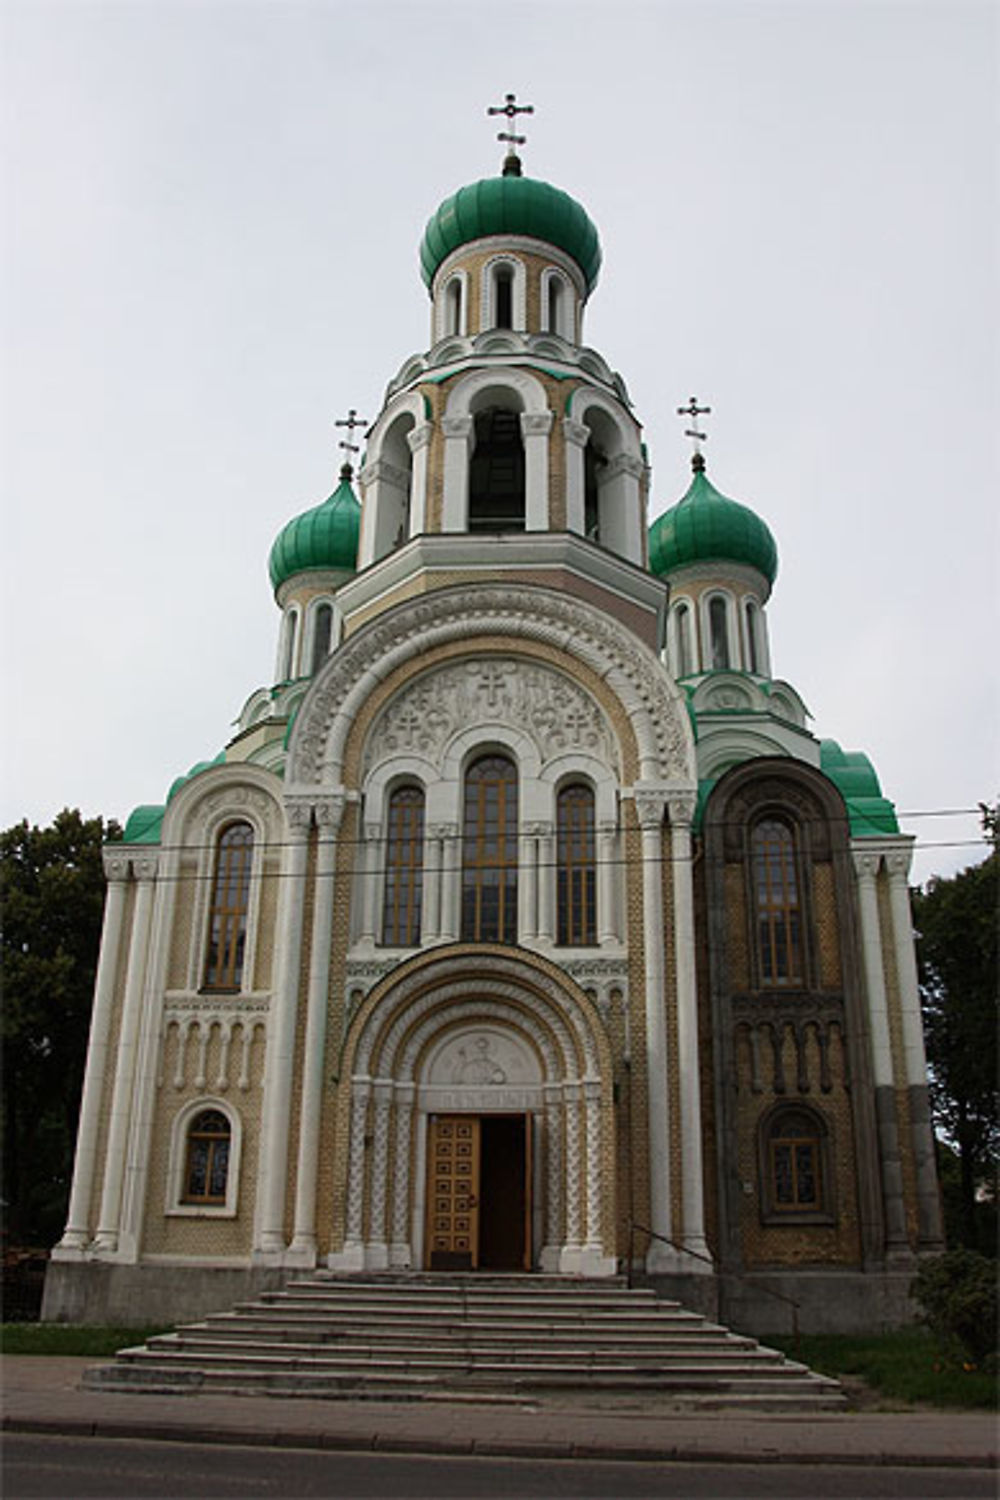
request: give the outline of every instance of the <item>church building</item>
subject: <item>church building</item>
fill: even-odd
[[[286,523],[270,551],[270,577],[279,617],[274,678],[249,696],[225,750],[176,779],[162,805],[138,807],[105,857],[108,890],[68,1222],[49,1269],[45,1318],[116,1323],[197,1316],[306,1271],[419,1273],[485,1270],[605,1279],[626,1269],[750,1331],[785,1326],[769,1290],[799,1302],[803,1328],[870,1327],[903,1320],[917,1255],[943,1247],[907,883],[911,848],[866,756],[814,735],[800,693],[774,671],[767,616],[778,552],[764,519],[717,489],[697,446],[687,492],[649,527],[649,461],[626,383],[586,341],[584,319],[602,262],[598,233],[584,208],[564,191],[523,174],[513,138],[501,174],[458,189],[430,217],[419,254],[430,303],[429,348],[404,360],[371,424],[349,413],[341,479],[329,498]]]

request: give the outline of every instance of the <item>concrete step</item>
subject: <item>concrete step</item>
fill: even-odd
[[[240,1359],[260,1357],[314,1365],[341,1363],[386,1365],[390,1363],[419,1364],[431,1361],[461,1365],[486,1363],[524,1366],[527,1361],[523,1348],[468,1344],[317,1344],[289,1341],[267,1345],[241,1340],[223,1340],[186,1335],[173,1338],[169,1335],[155,1338],[139,1353],[153,1357],[197,1359],[202,1357]],[[724,1343],[694,1347],[660,1345],[646,1348],[589,1348],[585,1346],[534,1347],[529,1362],[582,1368],[609,1365],[662,1366],[668,1363],[691,1365],[750,1359],[761,1366],[782,1365],[782,1356],[776,1351],[755,1349],[752,1344],[728,1346]]]

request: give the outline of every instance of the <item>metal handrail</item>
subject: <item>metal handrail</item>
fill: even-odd
[[[637,1231],[670,1247],[715,1268],[715,1263],[712,1258],[695,1251],[629,1218],[628,1256],[626,1270],[626,1284],[631,1289],[633,1285],[634,1237]],[[738,1280],[788,1304],[791,1308],[792,1328],[796,1359],[801,1359],[799,1317],[800,1303],[795,1299],[741,1272],[728,1270],[724,1274]]]

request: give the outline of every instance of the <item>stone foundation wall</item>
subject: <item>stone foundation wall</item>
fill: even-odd
[[[161,1322],[165,1325],[195,1319],[231,1308],[237,1303],[284,1284],[289,1273],[269,1267],[220,1267],[165,1265],[121,1265],[92,1262],[51,1262],[47,1270],[41,1315],[42,1322],[119,1326],[142,1326]]]

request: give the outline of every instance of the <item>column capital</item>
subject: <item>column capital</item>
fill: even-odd
[[[409,487],[409,473],[384,459],[379,459],[367,464],[359,476],[359,482],[364,489],[376,482],[386,483],[393,488],[405,490]]]
[[[521,412],[520,417],[520,426],[523,438],[547,436],[550,432],[555,418],[550,410],[544,412]]]
[[[133,855],[131,859],[132,869],[135,879],[141,882],[152,882],[156,877],[159,861],[159,852],[151,851],[138,855]]]
[[[453,822],[441,822],[430,824],[428,828],[428,833],[431,838],[440,839],[447,839],[456,837],[458,833],[458,824]]]
[[[858,881],[874,880],[877,876],[881,864],[882,856],[881,852],[868,852],[855,849],[851,852]]]
[[[689,828],[693,822],[697,804],[697,791],[692,791],[673,792],[667,794],[667,803],[671,825],[685,826]]]
[[[531,821],[522,825],[521,831],[522,835],[532,837],[544,837],[551,836],[554,831],[554,824],[550,821]]]
[[[909,874],[912,862],[912,846],[907,848],[895,849],[885,854],[885,863],[889,875],[892,880],[905,882]]]
[[[382,837],[382,823],[375,821],[364,823],[364,835],[367,842],[376,842]]]
[[[333,795],[318,798],[314,805],[315,818],[321,833],[329,837],[334,836],[339,829],[345,808],[347,798],[343,795]]]
[[[129,876],[132,861],[129,846],[116,845],[116,846],[102,848],[102,862],[106,879],[110,882],[126,882]]]
[[[441,419],[441,429],[446,439],[470,439],[473,430],[474,422],[473,416],[446,416]]]
[[[585,448],[590,436],[590,430],[587,426],[568,417],[564,417],[562,422],[565,441],[581,449]]]
[[[307,837],[312,825],[313,803],[309,796],[292,795],[285,798],[285,811],[289,829],[295,839],[301,840]]]
[[[652,830],[662,826],[664,813],[667,802],[667,792],[660,788],[643,788],[635,787],[633,791],[633,798],[639,823],[643,831]]]
[[[610,460],[602,471],[601,476],[601,484],[606,483],[620,474],[625,473],[637,479],[641,478],[645,471],[645,467],[640,459],[628,454],[620,453]]]
[[[432,422],[424,422],[411,429],[407,434],[407,442],[412,454],[427,446],[432,438],[434,429]]]
[[[377,1079],[372,1086],[372,1092],[376,1105],[386,1106],[392,1101],[394,1086],[392,1079]]]

